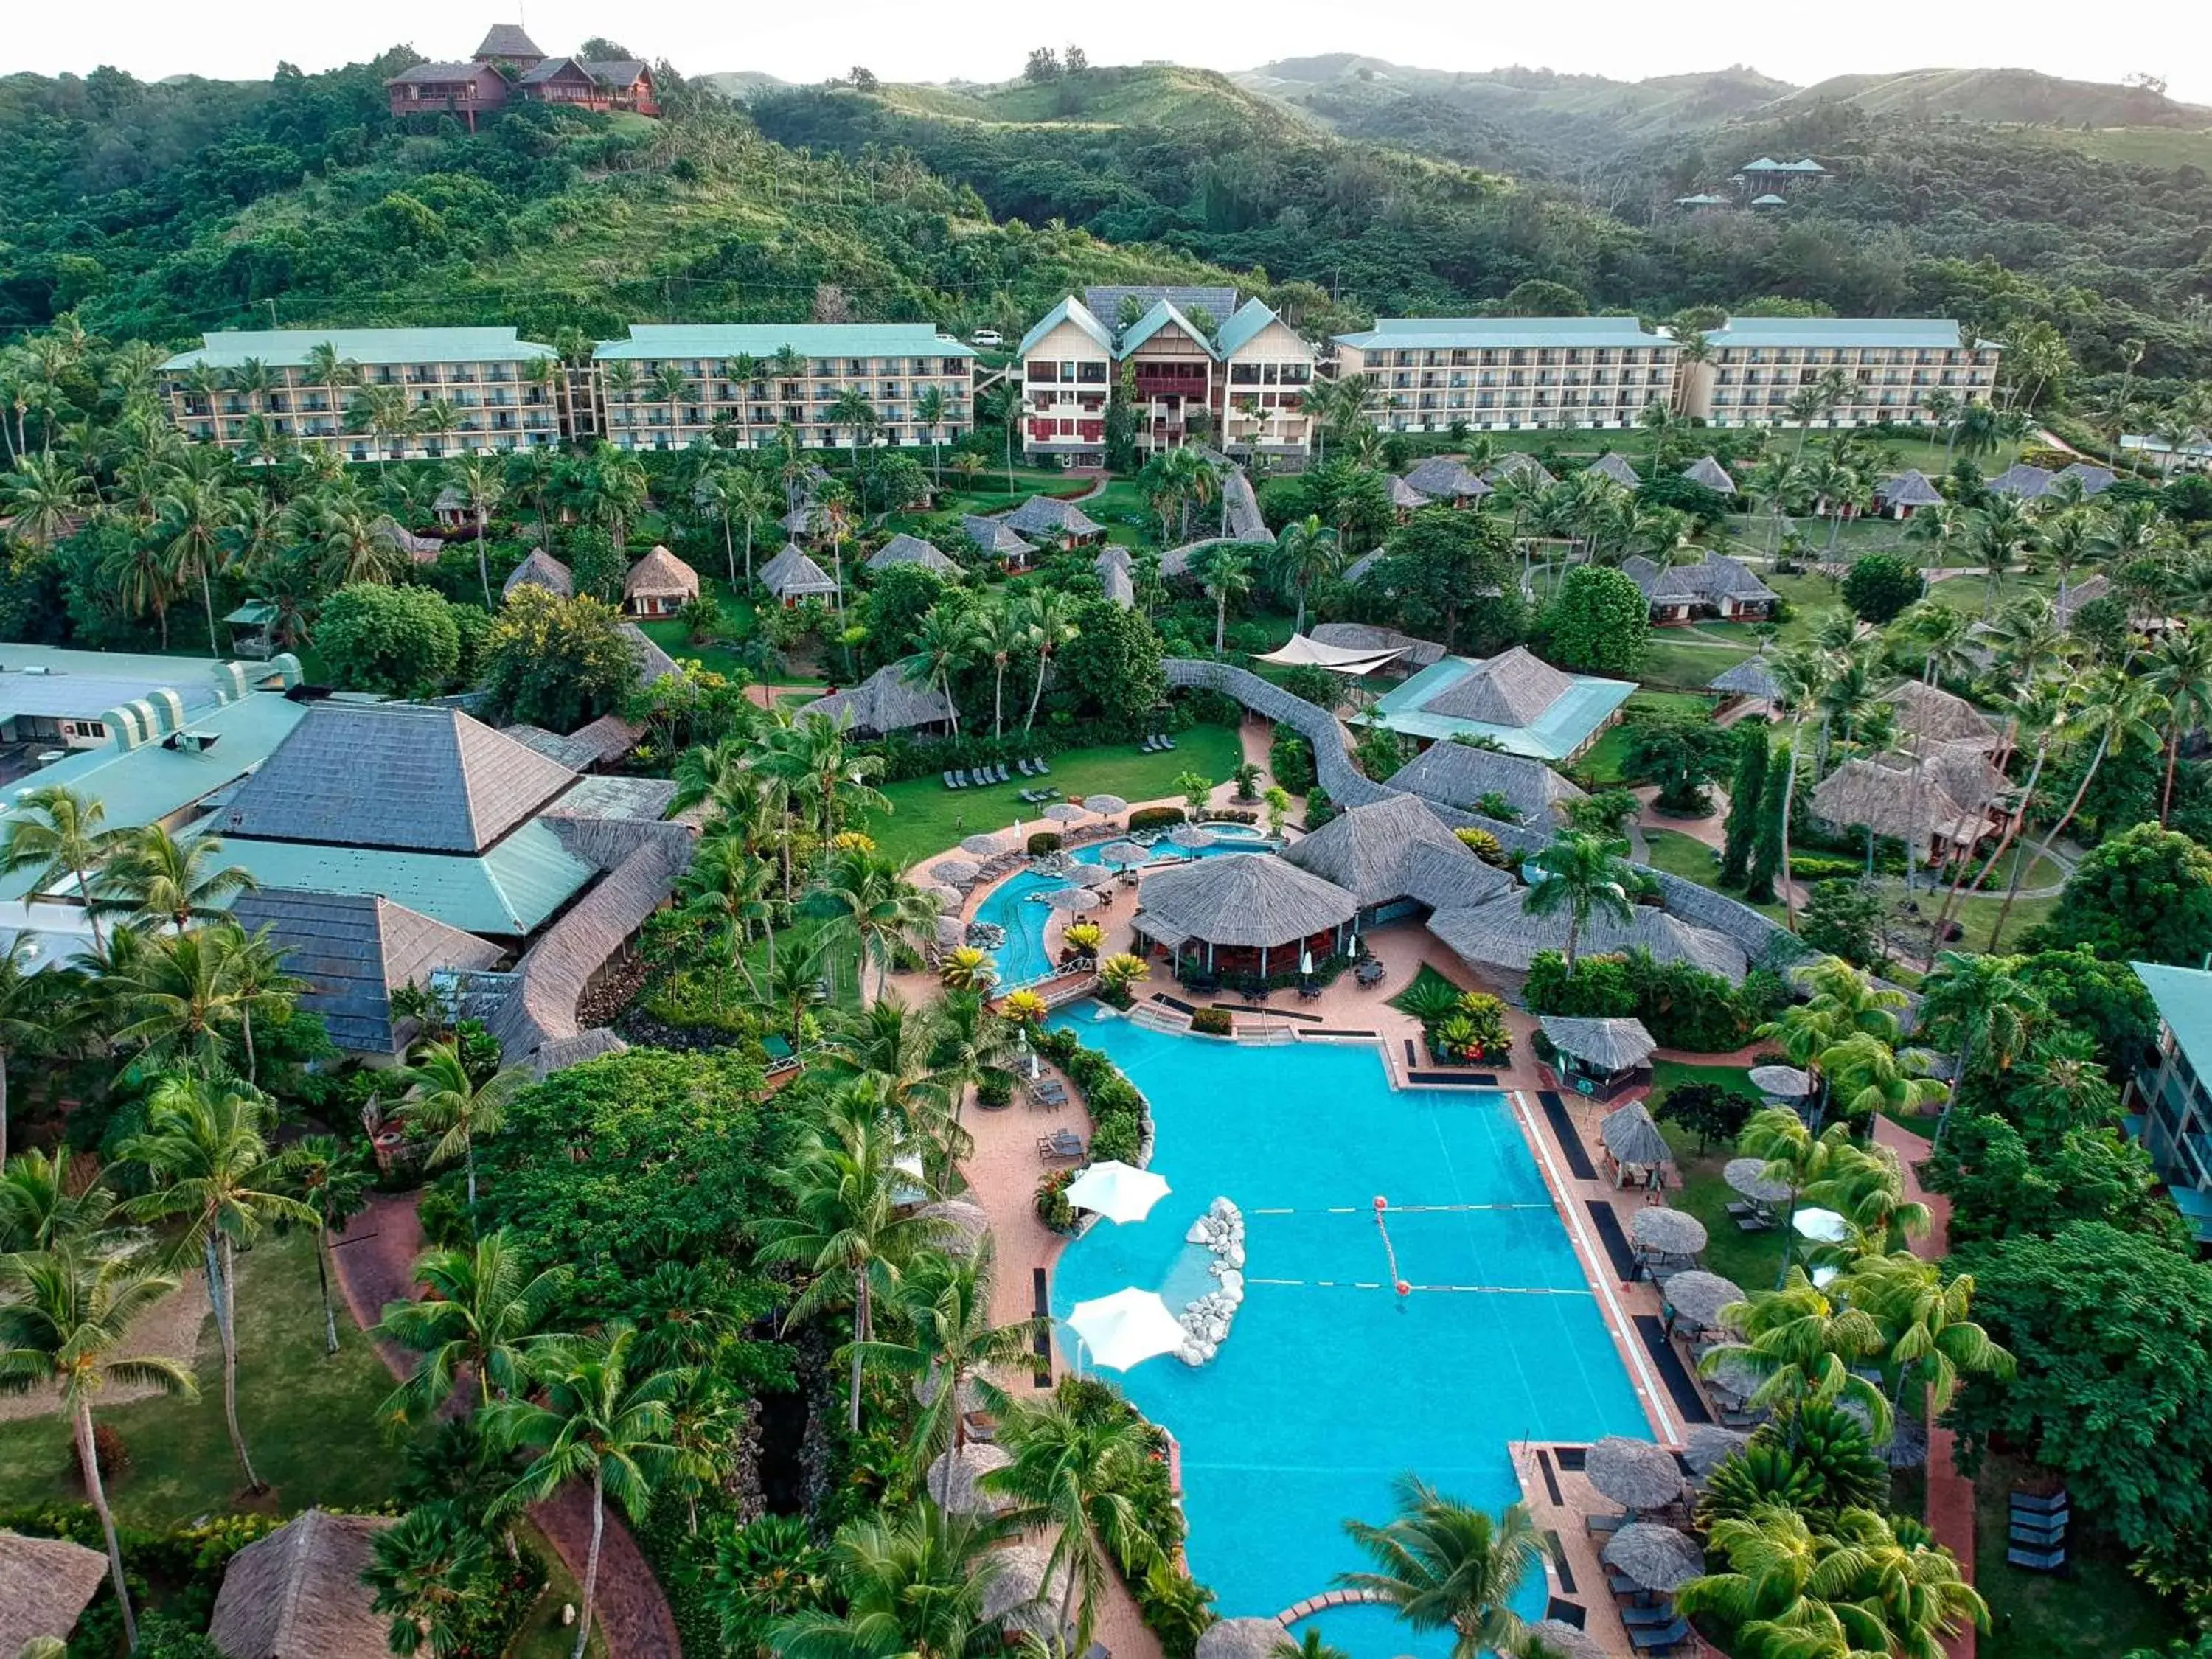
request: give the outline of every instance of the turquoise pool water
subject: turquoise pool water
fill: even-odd
[[[1213,1364],[1194,1370],[1169,1355],[1110,1376],[1181,1443],[1192,1571],[1217,1592],[1222,1614],[1269,1616],[1331,1587],[1335,1573],[1364,1565],[1341,1529],[1345,1518],[1388,1519],[1392,1477],[1410,1470],[1445,1492],[1494,1510],[1518,1498],[1507,1448],[1511,1440],[1650,1434],[1649,1425],[1505,1097],[1475,1090],[1392,1091],[1376,1051],[1365,1045],[1242,1046],[1148,1030],[1080,1005],[1054,1020],[1112,1056],[1152,1102],[1158,1134],[1153,1165],[1172,1189],[1142,1224],[1098,1224],[1070,1247],[1054,1278],[1054,1313],[1131,1285],[1157,1290],[1176,1308],[1210,1285],[1206,1252],[1183,1242],[1189,1225],[1217,1196],[1229,1196],[1246,1213],[1248,1291],[1230,1336]],[[1357,1659],[1446,1653],[1449,1641],[1419,1639],[1379,1609],[1350,1607],[1309,1620]],[[1401,1276],[1413,1285],[1471,1287],[1395,1295],[1371,1200],[1389,1200],[1389,1231]],[[1540,1571],[1522,1589],[1522,1611],[1540,1617],[1546,1598]]]
[[[999,988],[1008,989],[1051,976],[1054,964],[1045,946],[1045,926],[1053,913],[1044,905],[1030,902],[1033,896],[1068,885],[1066,878],[1024,873],[1010,878],[988,895],[978,908],[975,920],[995,924],[1006,929],[1006,943],[993,953],[999,967]],[[1263,850],[1273,845],[1255,831],[1231,825],[1214,827],[1221,839],[1196,855],[1201,857]],[[1105,842],[1074,850],[1069,855],[1073,861],[1095,864]],[[1181,861],[1193,856],[1162,842],[1158,852],[1162,861]],[[1111,915],[1125,921],[1136,907],[1130,896],[1123,893]]]

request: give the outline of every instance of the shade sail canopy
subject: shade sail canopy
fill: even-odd
[[[1127,810],[1128,804],[1123,798],[1109,793],[1100,793],[1085,797],[1081,802],[1087,811],[1104,816],[1111,817]]]
[[[1673,1501],[1682,1493],[1683,1479],[1671,1453],[1650,1442],[1609,1436],[1591,1446],[1587,1453],[1586,1474],[1593,1487],[1601,1495],[1632,1510],[1654,1510]]]
[[[1720,1314],[1723,1308],[1745,1301],[1744,1292],[1733,1280],[1710,1272],[1694,1270],[1674,1275],[1666,1285],[1665,1297],[1679,1318],[1705,1329],[1719,1328]]]
[[[1372,673],[1405,653],[1403,647],[1379,649],[1327,645],[1303,635],[1294,635],[1281,649],[1261,655],[1255,659],[1284,665],[1315,666],[1352,678]]]
[[[1632,1103],[1608,1114],[1599,1127],[1600,1138],[1612,1155],[1622,1164],[1650,1166],[1668,1161],[1672,1151],[1645,1107],[1640,1103]]]
[[[1129,1287],[1106,1297],[1075,1304],[1066,1322],[1081,1340],[1093,1363],[1111,1370],[1127,1370],[1152,1358],[1175,1351],[1188,1339],[1184,1328],[1157,1293]]]
[[[1011,1464],[1009,1454],[994,1445],[969,1440],[957,1453],[948,1450],[928,1465],[925,1485],[929,1496],[946,1514],[971,1516],[1001,1515],[1014,1506],[1012,1498],[985,1491],[980,1484],[982,1475]]]
[[[1118,1224],[1141,1221],[1170,1189],[1164,1176],[1109,1158],[1091,1164],[1073,1178],[1065,1191],[1067,1200],[1073,1206],[1094,1212]]]
[[[1688,1257],[1706,1248],[1707,1232],[1702,1223],[1685,1211],[1658,1206],[1648,1206],[1637,1211],[1628,1230],[1634,1243],[1668,1255]]]
[[[1693,1540],[1673,1528],[1638,1522],[1621,1527],[1602,1552],[1602,1560],[1644,1589],[1669,1593],[1705,1572],[1704,1552]]]
[[[1753,1067],[1748,1074],[1750,1082],[1764,1094],[1781,1098],[1799,1098],[1812,1094],[1812,1080],[1807,1073],[1796,1067],[1777,1065]]]
[[[1790,1197],[1792,1189],[1788,1182],[1766,1175],[1766,1161],[1755,1158],[1740,1158],[1729,1161],[1723,1169],[1723,1178],[1730,1188],[1747,1197],[1762,1203],[1778,1203],[1785,1201]]]
[[[1822,1243],[1841,1243],[1849,1235],[1849,1224],[1842,1216],[1834,1211],[1815,1206],[1808,1206],[1797,1211],[1792,1218],[1792,1224],[1798,1233],[1811,1241]]]

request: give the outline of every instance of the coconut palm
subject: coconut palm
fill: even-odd
[[[257,1093],[187,1076],[169,1076],[156,1087],[149,1102],[147,1129],[123,1144],[120,1160],[144,1166],[153,1189],[120,1206],[131,1219],[182,1224],[170,1250],[174,1261],[200,1254],[222,1342],[226,1426],[249,1489],[257,1494],[267,1489],[252,1468],[236,1413],[237,1334],[235,1254],[240,1244],[252,1245],[266,1225],[289,1223],[316,1225],[315,1212],[283,1190],[290,1176],[289,1154],[274,1154],[269,1138],[276,1124],[273,1103]]]
[[[398,384],[364,383],[356,390],[347,410],[347,425],[349,431],[368,434],[376,449],[380,475],[389,459],[392,439],[404,436],[411,427],[405,389]]]
[[[864,1359],[915,1382],[926,1395],[909,1446],[909,1458],[917,1468],[948,1449],[957,1454],[967,1443],[967,1406],[963,1401],[972,1383],[985,1404],[996,1413],[1005,1409],[1006,1396],[985,1375],[991,1367],[1018,1367],[1031,1353],[1035,1339],[1048,1322],[1041,1316],[1001,1325],[991,1322],[991,1243],[987,1233],[967,1257],[925,1251],[916,1261],[899,1288],[898,1338],[874,1340],[863,1346]]]
[[[1815,1134],[1793,1109],[1777,1107],[1754,1112],[1737,1139],[1739,1154],[1763,1159],[1766,1177],[1784,1182],[1792,1189],[1784,1224],[1785,1270],[1796,1206],[1802,1192],[1826,1177],[1833,1163],[1850,1145],[1848,1127],[1838,1121]],[[1796,1056],[1808,1050],[1792,1050],[1792,1040],[1802,1036],[1807,1043],[1820,1042],[1821,1047],[1809,1050],[1814,1056],[1828,1045],[1820,1034],[1832,1027],[1808,1024],[1793,1028],[1782,1042],[1786,1054],[1802,1067],[1808,1061]],[[1772,1041],[1775,1034],[1763,1026],[1756,1034]]]
[[[489,518],[504,499],[506,489],[505,476],[499,463],[489,456],[473,455],[456,459],[449,470],[451,486],[459,493],[473,522],[475,546],[482,592],[488,611],[494,604],[489,585],[485,538]]]
[[[1870,1312],[1880,1328],[1886,1360],[1895,1370],[1899,1391],[1913,1382],[1925,1385],[1934,1414],[1948,1412],[1962,1374],[2010,1378],[2014,1368],[2014,1358],[1969,1318],[1974,1281],[1963,1273],[1946,1280],[1940,1265],[1901,1250],[1860,1259],[1848,1271],[1851,1303]]]
[[[1525,1633],[1511,1604],[1540,1555],[1538,1536],[1525,1505],[1512,1504],[1498,1516],[1439,1493],[1410,1474],[1392,1482],[1396,1516],[1382,1525],[1348,1520],[1345,1530],[1375,1565],[1372,1571],[1338,1574],[1336,1582],[1387,1606],[1415,1631],[1453,1632],[1452,1659],[1477,1659],[1488,1651],[1516,1652]]]
[[[997,1438],[1012,1462],[980,1477],[982,1487],[1013,1500],[1005,1521],[1010,1531],[1054,1531],[1043,1583],[1063,1587],[1054,1628],[1074,1632],[1070,1651],[1087,1650],[1095,1632],[1098,1600],[1107,1590],[1110,1562],[1135,1577],[1164,1557],[1133,1498],[1139,1474],[1153,1455],[1151,1429],[1134,1415],[1080,1410],[1058,1395],[1032,1401],[1010,1401]]]
[[[234,952],[228,947],[226,928],[203,928],[179,934],[161,934],[128,951],[115,950],[112,964],[101,975],[101,991],[109,1000],[116,1022],[109,1039],[118,1048],[139,1047],[149,1058],[174,1058],[210,1065],[226,1059],[229,1036],[243,1021],[246,1007]],[[132,937],[128,932],[118,936],[117,945]]]
[[[1297,596],[1297,607],[1293,633],[1303,634],[1310,595],[1314,584],[1334,575],[1342,565],[1342,547],[1336,532],[1323,525],[1318,516],[1311,514],[1285,525],[1278,534],[1273,558],[1279,580]]]
[[[528,1450],[535,1455],[494,1509],[502,1515],[551,1498],[573,1480],[589,1479],[593,1525],[581,1587],[581,1608],[571,1659],[584,1659],[592,1620],[607,1497],[618,1502],[634,1523],[642,1519],[656,1482],[677,1466],[680,1455],[670,1438],[673,1425],[670,1401],[685,1380],[679,1370],[634,1371],[629,1356],[636,1332],[627,1325],[615,1324],[604,1340],[572,1339],[534,1353],[530,1363],[534,1394],[492,1404],[482,1413],[488,1442],[504,1451]]]
[[[1724,1367],[1739,1366],[1761,1379],[1747,1401],[1753,1408],[1771,1409],[1815,1399],[1824,1403],[1850,1402],[1867,1411],[1877,1443],[1890,1438],[1893,1419],[1890,1403],[1880,1388],[1854,1370],[1883,1349],[1881,1327],[1863,1306],[1842,1304],[1813,1285],[1802,1267],[1790,1265],[1777,1291],[1753,1292],[1747,1301],[1723,1311],[1723,1319],[1741,1340],[1717,1344],[1699,1362],[1700,1374],[1710,1376]]]
[[[187,1367],[161,1356],[119,1357],[133,1324],[177,1286],[134,1257],[70,1244],[33,1254],[0,1258],[0,1394],[20,1396],[49,1383],[58,1391],[72,1429],[80,1478],[100,1521],[128,1649],[137,1647],[137,1625],[115,1527],[102,1480],[94,1440],[91,1404],[109,1381],[191,1399],[198,1390]]]
[[[950,1122],[955,1142],[963,1138],[957,1127],[967,1093],[987,1073],[1006,1069],[1014,1060],[1019,1032],[1014,1024],[994,1011],[987,999],[993,982],[988,979],[979,985],[951,988],[936,1011],[932,1024],[929,1053],[932,1077],[950,1108]],[[963,1155],[965,1149],[955,1144],[951,1149],[955,1156]]]
[[[0,1255],[52,1250],[71,1245],[97,1245],[104,1250],[123,1241],[108,1229],[118,1197],[111,1188],[98,1183],[82,1186],[72,1176],[70,1152],[64,1146],[50,1154],[33,1149],[10,1158],[0,1170]]]
[[[785,1212],[755,1224],[762,1263],[796,1262],[811,1277],[786,1314],[786,1328],[848,1305],[854,1318],[848,1396],[848,1429],[857,1434],[860,1426],[862,1358],[866,1345],[874,1339],[873,1298],[879,1288],[895,1291],[905,1266],[943,1232],[940,1223],[907,1211],[896,1196],[905,1180],[896,1167],[898,1138],[865,1091],[859,1091],[860,1111],[835,1106],[808,1132],[793,1159],[772,1176]],[[858,1085],[839,1097],[848,1103]]]
[[[402,1116],[440,1137],[428,1156],[432,1167],[461,1158],[465,1168],[467,1204],[473,1230],[477,1194],[473,1152],[477,1139],[495,1136],[504,1127],[507,1113],[517,1096],[533,1081],[527,1067],[505,1066],[479,1085],[470,1074],[460,1056],[458,1042],[429,1044],[409,1071],[410,1087],[398,1109]]]
[[[279,1027],[290,1019],[300,997],[313,988],[310,981],[286,970],[289,947],[278,945],[273,939],[273,924],[265,924],[250,934],[237,922],[227,920],[203,928],[204,947],[219,956],[230,988],[231,1006],[238,1016],[250,1084],[258,1082],[258,1058],[254,1035],[257,1018]]]
[[[1951,1087],[1935,1132],[1934,1145],[1940,1146],[1959,1094],[1976,1061],[1987,1057],[2002,1073],[2025,1051],[2036,1024],[2047,1012],[2040,996],[2017,974],[2017,959],[1947,951],[1939,955],[1923,984],[1920,1027],[1932,1036],[1955,1045]]]
[[[1037,669],[1023,726],[1025,732],[1032,728],[1051,660],[1062,646],[1074,640],[1078,635],[1073,599],[1063,589],[1047,587],[1020,597],[1016,602],[1028,635],[1028,647],[1037,654]]]
[[[72,462],[47,456],[23,456],[12,472],[0,478],[0,501],[4,501],[20,529],[45,552],[84,514],[94,500],[91,484]]]
[[[1897,1050],[1878,1037],[1857,1032],[1821,1052],[1819,1066],[1830,1083],[1832,1097],[1844,1115],[1869,1122],[1876,1113],[1895,1116],[1912,1114],[1945,1096],[1944,1084],[1926,1074],[1927,1057],[1923,1050]]]
[[[1808,1189],[1804,1196],[1810,1201],[1838,1212],[1875,1251],[1886,1248],[1893,1228],[1911,1237],[1926,1234],[1933,1222],[1927,1205],[1907,1199],[1904,1170],[1896,1152],[1887,1146],[1875,1145],[1863,1149],[1850,1147],[1831,1160],[1827,1173]]]
[[[9,1125],[9,1066],[16,1056],[50,1051],[65,1042],[88,1011],[84,1000],[75,994],[81,988],[75,974],[60,968],[26,971],[37,949],[35,933],[27,929],[14,933],[0,948],[0,1161],[5,1161]]]
[[[333,1233],[343,1233],[349,1221],[365,1209],[374,1177],[358,1156],[334,1136],[305,1136],[288,1148],[284,1185],[289,1195],[299,1200],[314,1217],[315,1253],[328,1355],[338,1352],[338,1335],[328,1270],[329,1239]]]
[[[755,523],[768,515],[772,501],[767,487],[758,475],[744,465],[732,463],[711,467],[694,487],[693,500],[700,508],[720,520],[725,533],[726,559],[732,587],[739,582],[732,523],[742,523],[744,529],[744,583],[749,586],[752,580]]]
[[[1205,596],[1216,603],[1217,610],[1213,650],[1218,656],[1224,648],[1226,610],[1230,602],[1250,592],[1255,580],[1250,558],[1234,546],[1224,544],[1208,549],[1200,557],[1198,572]]]
[[[376,1532],[370,1540],[370,1561],[361,1577],[372,1591],[371,1611],[391,1617],[386,1644],[393,1655],[411,1656],[426,1647],[438,1659],[465,1651],[474,1625],[492,1609],[497,1582],[489,1541],[450,1499],[420,1504],[392,1526]]]
[[[692,863],[678,880],[683,916],[712,931],[724,941],[728,962],[744,976],[749,992],[757,1000],[760,988],[746,958],[755,922],[758,922],[768,939],[772,971],[775,907],[772,896],[775,872],[773,865],[754,855],[745,846],[742,836],[723,829],[701,836]],[[725,975],[718,971],[714,980],[714,1012],[720,1015]]]
[[[479,1237],[470,1250],[434,1249],[416,1258],[412,1279],[426,1291],[421,1300],[388,1304],[371,1336],[392,1340],[423,1356],[410,1376],[383,1402],[379,1416],[391,1424],[427,1421],[454,1392],[465,1374],[494,1398],[506,1398],[525,1384],[526,1363],[538,1345],[566,1339],[542,1328],[570,1282],[570,1270],[563,1265],[532,1273],[526,1261],[504,1230]]]
[[[974,617],[970,629],[975,647],[991,665],[994,672],[994,738],[1003,738],[1003,686],[1006,670],[1015,656],[1030,645],[1033,637],[1017,602],[1004,599],[985,605]]]
[[[973,666],[983,644],[977,616],[964,605],[940,602],[931,606],[915,630],[912,652],[896,663],[902,678],[911,684],[935,684],[946,701],[951,733],[957,738],[959,717],[951,684],[951,676]]]
[[[933,385],[923,388],[916,397],[914,408],[915,417],[922,428],[932,452],[932,483],[941,483],[941,467],[939,462],[939,435],[948,411],[947,399],[942,387]]]
[[[202,592],[210,655],[220,655],[212,606],[211,574],[222,557],[227,532],[236,524],[238,502],[232,492],[216,482],[179,477],[158,501],[161,521],[155,532],[162,540],[168,578],[174,589],[197,586]]]
[[[1564,830],[1524,862],[1523,873],[1529,884],[1524,905],[1528,915],[1546,918],[1564,910],[1569,919],[1565,946],[1565,966],[1573,969],[1580,932],[1595,914],[1626,926],[1633,918],[1633,896],[1641,884],[1625,857],[1629,849],[1626,841],[1581,831]]]
[[[214,868],[225,844],[220,836],[210,832],[180,842],[159,824],[149,824],[121,837],[100,885],[148,920],[167,922],[181,934],[200,912],[226,908],[222,902],[258,885],[250,871],[236,864]]]
[[[2160,798],[2160,823],[2165,826],[2170,816],[2180,744],[2185,734],[2212,724],[2212,630],[2191,628],[2169,631],[2153,647],[2142,674],[2143,682],[2167,704],[2165,770]]]
[[[1003,1645],[983,1616],[983,1599],[1002,1559],[988,1548],[1000,1531],[973,1518],[945,1515],[932,1504],[916,1503],[902,1510],[861,1515],[840,1528],[830,1553],[828,1577],[834,1597],[810,1596],[811,1605],[784,1613],[769,1626],[763,1649],[789,1659],[966,1659]]]
[[[62,784],[37,785],[18,794],[3,836],[0,836],[0,871],[11,875],[27,870],[33,872],[29,894],[52,894],[64,890],[65,878],[86,903],[95,946],[105,955],[106,944],[91,898],[97,880],[118,848],[118,832],[106,828],[104,805]]]
[[[1676,1610],[1686,1615],[1703,1615],[1736,1632],[1745,1651],[1780,1659],[1885,1659],[1893,1651],[1887,1626],[1876,1610],[1859,1605],[1850,1596],[1857,1562],[1831,1548],[1832,1540],[1814,1533],[1798,1510],[1772,1504],[1756,1506],[1747,1516],[1717,1518],[1711,1529],[1710,1549],[1725,1559],[1730,1570],[1692,1579],[1675,1594]]]
[[[897,859],[879,852],[856,848],[837,852],[823,867],[813,888],[813,896],[831,917],[830,927],[852,945],[857,961],[876,968],[878,997],[887,994],[889,976],[903,951],[920,951],[933,938],[936,911],[934,903],[907,878]]]

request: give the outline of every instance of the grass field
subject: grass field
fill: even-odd
[[[2137,1648],[2164,1651],[2167,1640],[2184,1635],[2183,1625],[2172,1608],[2131,1577],[2119,1552],[2077,1527],[2069,1531],[2067,1572],[2057,1576],[2032,1574],[2013,1568],[2005,1560],[2008,1528],[2007,1493],[2036,1473],[2031,1465],[1992,1454],[1977,1478],[1977,1585],[1990,1606],[1991,1630],[1977,1643],[1979,1659],[2081,1659],[2084,1655],[2115,1659]]]
[[[1624,722],[1607,729],[1584,756],[1566,770],[1586,788],[1609,788],[1632,781],[1626,768],[1627,728]],[[1624,710],[1631,715],[1638,711],[1701,715],[1709,712],[1717,700],[1711,696],[1671,690],[1640,690],[1630,696]]]
[[[697,660],[707,671],[729,676],[750,677],[737,652],[723,643],[694,645],[690,641],[684,623],[670,619],[640,623],[641,630],[671,656],[681,660]],[[702,597],[712,599],[720,608],[725,619],[725,635],[732,644],[750,639],[758,629],[757,611],[753,599],[736,596],[725,579],[701,572]],[[756,564],[771,556],[775,550],[755,544]]]
[[[358,1510],[385,1502],[393,1492],[401,1460],[373,1425],[374,1411],[392,1387],[390,1375],[341,1307],[338,1316],[340,1352],[326,1358],[312,1241],[302,1234],[283,1239],[268,1237],[239,1259],[239,1417],[257,1468],[274,1491],[250,1506],[289,1513],[313,1504]],[[202,1396],[196,1401],[157,1398],[95,1411],[97,1419],[122,1434],[131,1465],[107,1484],[117,1517],[126,1524],[161,1528],[242,1507],[243,1483],[222,1423],[220,1351],[211,1324],[204,1329],[197,1374]],[[14,1501],[81,1501],[81,1492],[64,1419],[52,1415],[0,1425],[0,1489]]]
[[[1727,1204],[1741,1198],[1723,1179],[1721,1170],[1735,1154],[1733,1146],[1717,1140],[1708,1152],[1698,1152],[1695,1136],[1671,1121],[1659,1125],[1674,1151],[1680,1184],[1666,1201],[1695,1216],[1706,1228],[1709,1243],[1702,1256],[1708,1269],[1732,1280],[1748,1292],[1772,1286],[1780,1273],[1783,1243],[1780,1230],[1755,1233],[1741,1232],[1726,1210]],[[1727,1066],[1703,1066],[1655,1060],[1651,1099],[1656,1104],[1673,1088],[1688,1083],[1712,1083],[1757,1102],[1759,1097],[1743,1069]]]
[[[980,790],[948,791],[933,774],[888,786],[884,791],[893,810],[860,824],[882,848],[908,864],[950,850],[966,835],[1007,830],[1018,818],[1025,831],[1055,827],[1015,796],[1033,781],[1022,780]],[[1194,771],[1218,783],[1226,781],[1242,757],[1237,732],[1226,726],[1200,726],[1176,735],[1176,750],[1161,754],[1140,754],[1133,745],[1073,750],[1050,757],[1050,784],[1073,800],[1094,793],[1113,793],[1135,803],[1176,795],[1172,781],[1184,771]]]

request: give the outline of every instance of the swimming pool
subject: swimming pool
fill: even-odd
[[[1216,1591],[1224,1616],[1270,1616],[1331,1587],[1334,1574],[1365,1565],[1341,1529],[1345,1518],[1389,1519],[1390,1480],[1409,1469],[1445,1493],[1495,1511],[1518,1498],[1509,1442],[1650,1434],[1650,1426],[1505,1096],[1485,1090],[1392,1090],[1375,1048],[1356,1044],[1237,1045],[1147,1030],[1083,1005],[1054,1020],[1111,1056],[1152,1102],[1158,1134],[1152,1165],[1172,1189],[1143,1224],[1099,1224],[1068,1249],[1054,1278],[1054,1313],[1128,1285],[1158,1290],[1175,1309],[1210,1285],[1205,1252],[1183,1242],[1189,1225],[1218,1194],[1232,1199],[1247,1217],[1247,1297],[1217,1360],[1196,1370],[1165,1356],[1115,1376],[1134,1403],[1180,1441],[1192,1571]],[[1419,1638],[1381,1609],[1349,1607],[1308,1620],[1356,1659],[1445,1653],[1449,1640]],[[1389,1200],[1389,1231],[1401,1276],[1416,1285],[1470,1287],[1395,1295],[1371,1203],[1377,1194]],[[1530,1617],[1544,1611],[1543,1577],[1534,1573],[1517,1605]]]
[[[1068,885],[1065,878],[1024,873],[1008,878],[983,900],[974,919],[1005,928],[1006,943],[992,953],[999,968],[998,987],[1006,990],[1051,976],[1055,965],[1045,945],[1045,926],[1052,913],[1046,906],[1029,902],[1033,896]],[[1208,825],[1220,839],[1196,854],[1200,857],[1266,850],[1274,845],[1258,832],[1239,825]],[[1072,850],[1068,856],[1074,861],[1095,865],[1106,842]],[[1181,861],[1193,856],[1164,843],[1159,854],[1165,861]],[[1125,902],[1116,909],[1124,920],[1134,908]]]

